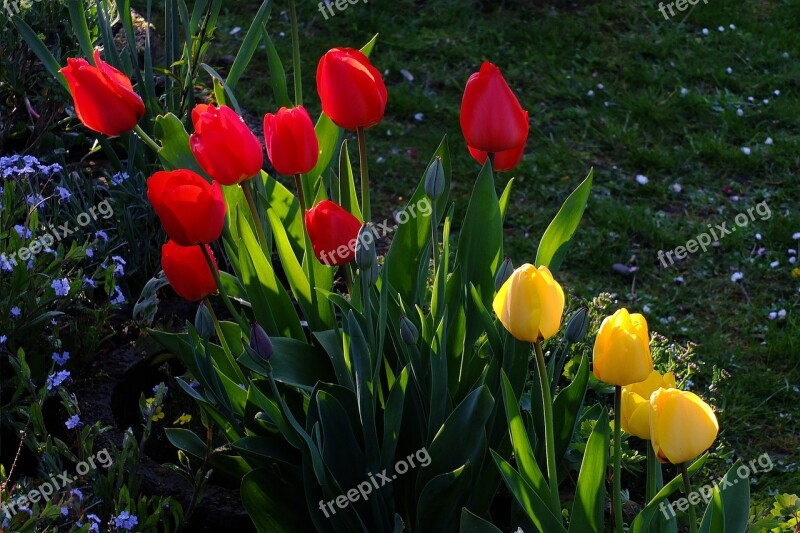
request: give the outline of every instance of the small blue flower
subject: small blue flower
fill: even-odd
[[[65,422],[65,426],[69,429],[74,429],[80,425],[81,421],[79,415],[78,416],[77,414],[72,416]]]
[[[58,193],[60,202],[64,202],[67,200],[72,196],[71,192],[67,189],[63,187],[59,186],[56,187],[56,192]]]
[[[129,179],[129,176],[127,172],[119,172],[111,176],[111,181],[112,185],[117,186],[121,184],[125,181]]]
[[[160,383],[160,384],[154,386],[153,389],[153,393],[154,395],[158,394],[159,390],[163,388],[164,394],[165,397],[168,391],[168,387],[167,386]]]
[[[114,262],[115,268],[114,273],[116,277],[120,277],[124,275],[125,271],[124,266],[126,265],[126,261],[122,257],[118,256],[112,256],[112,261]]]
[[[193,389],[197,390],[200,386],[199,382],[195,381],[191,381],[189,384],[189,386]]]
[[[87,248],[85,252],[87,257],[92,258],[93,258],[94,254],[94,252],[92,248]]]
[[[51,286],[54,290],[57,296],[67,296],[70,291],[70,286],[68,278],[64,278],[59,280],[57,279],[52,281]]]
[[[101,520],[96,514],[88,514],[87,517],[88,520],[94,523],[98,524],[102,521]]]
[[[65,507],[61,507],[60,511],[62,516],[66,517],[67,516],[69,515],[69,508]]]
[[[96,286],[94,280],[88,277],[85,277],[83,283],[84,283],[84,287],[88,287],[95,288]]]
[[[115,289],[114,297],[109,301],[113,305],[119,305],[123,304],[127,301],[120,288],[117,286]]]
[[[100,239],[107,243],[108,241],[108,236],[106,232],[102,230],[100,230],[95,233],[96,238]]]
[[[21,315],[21,309],[17,306],[15,306],[11,308],[10,313],[11,318],[14,320],[18,319]]]
[[[5,344],[7,340],[7,336],[5,335],[0,335],[0,345],[5,345]]]
[[[14,266],[8,259],[6,255],[7,254],[0,254],[0,269],[7,272],[13,272],[14,268]]]
[[[27,204],[30,206],[36,206],[40,209],[44,207],[44,199],[40,193],[35,195],[27,195],[26,198]]]
[[[114,523],[117,528],[128,529],[126,530],[132,531],[134,527],[138,524],[138,518],[134,515],[130,515],[129,511],[122,511],[118,516],[114,518]]]
[[[62,383],[71,377],[71,373],[66,370],[62,370],[49,375],[47,379],[47,389],[51,391],[55,388],[59,387]]]
[[[27,262],[26,267],[26,268],[29,272],[30,271],[34,269],[34,261],[32,258]]]
[[[63,367],[70,358],[69,352],[64,352],[61,354],[54,352],[51,357],[56,364]]]
[[[83,496],[82,492],[78,489],[72,489],[70,492],[70,497],[76,497],[81,503],[83,500]]]
[[[18,224],[14,226],[14,229],[18,234],[21,238],[26,239],[30,238],[32,235],[32,231],[24,226]]]

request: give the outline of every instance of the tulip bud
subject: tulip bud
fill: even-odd
[[[667,373],[662,376],[658,371],[653,370],[646,380],[622,387],[622,391],[620,419],[622,428],[627,433],[646,440],[650,440],[650,398],[653,392],[661,388],[676,388],[674,373]]]
[[[433,162],[427,171],[424,188],[427,195],[430,199],[435,201],[440,197],[444,190],[445,182],[444,170],[443,170],[441,158],[440,156],[436,156]]]
[[[631,314],[623,307],[612,315],[604,319],[597,334],[593,350],[593,370],[595,377],[599,380],[612,385],[623,386],[640,382],[646,379],[653,370],[653,362],[649,345],[649,336],[647,322],[641,314]]]
[[[536,267],[530,264],[524,264],[513,272],[497,293],[493,302],[493,308],[498,318],[506,329],[518,340],[530,342],[549,339],[557,333],[560,328],[565,300],[563,290],[546,266]]]
[[[210,339],[214,332],[214,325],[213,320],[208,310],[205,305],[201,304],[198,308],[195,318],[194,326],[197,331],[199,336],[203,339],[206,340]]]
[[[377,262],[368,267],[365,271],[367,275],[366,277],[368,285],[371,287],[374,286],[380,274],[381,269]]]
[[[495,288],[498,292],[509,277],[510,277],[514,270],[513,264],[510,258],[506,257],[500,265],[496,274],[495,281]]]
[[[694,393],[670,388],[660,388],[650,396],[650,415],[649,420],[652,445],[658,460],[663,463],[681,464],[690,461],[708,449],[713,443],[718,435],[719,425],[712,408]]]
[[[582,341],[586,335],[589,323],[589,317],[588,308],[584,307],[574,313],[569,320],[567,325],[565,334],[566,338],[570,343],[574,343]]]
[[[268,361],[273,353],[273,346],[269,337],[263,328],[258,323],[254,323],[251,325],[250,336],[250,341],[249,346],[253,352],[257,355],[264,361]]]
[[[376,236],[374,230],[369,224],[365,223],[359,231],[356,243],[355,256],[355,261],[357,266],[362,269],[367,269],[377,264],[376,241]]]
[[[419,333],[417,328],[411,320],[404,316],[401,316],[400,321],[400,329],[401,337],[406,344],[412,345],[417,343],[419,337]]]

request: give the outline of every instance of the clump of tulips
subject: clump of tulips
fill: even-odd
[[[677,389],[675,375],[654,370],[646,318],[622,308],[604,320],[596,335],[592,360],[571,350],[587,336],[588,311],[579,308],[561,328],[569,301],[557,279],[559,266],[588,199],[591,175],[573,191],[541,239],[535,260],[515,269],[503,253],[503,221],[513,178],[498,196],[494,173],[513,170],[524,156],[531,120],[497,66],[485,61],[466,82],[459,117],[466,150],[481,166],[457,239],[451,236],[450,190],[452,171],[448,139],[443,139],[407,205],[426,201],[432,209],[407,216],[383,257],[377,257],[370,199],[367,130],[382,120],[390,100],[383,79],[369,58],[375,40],[362,49],[334,48],[321,57],[315,76],[323,114],[314,126],[296,83],[294,102],[264,116],[264,146],[240,118],[230,86],[215,92],[217,103],[199,103],[190,111],[193,133],[184,132],[177,117],[165,112],[156,119],[177,124],[178,136],[153,139],[139,124],[146,111],[129,78],[94,54],[94,65],[75,58],[62,70],[74,98],[76,115],[89,129],[112,137],[132,132],[161,157],[164,168],[147,179],[147,196],[169,238],[162,248],[162,271],[177,295],[204,304],[196,324],[183,333],[149,332],[184,363],[199,389],[178,382],[214,422],[224,443],[203,459],[240,480],[244,504],[259,529],[346,531],[456,530],[490,528],[492,504],[502,481],[538,531],[569,531],[603,531],[609,442],[608,412],[601,406],[584,407],[590,376],[614,387],[613,514],[616,532],[625,530],[621,504],[621,431],[648,441],[648,502],[631,526],[643,531],[656,519],[654,508],[677,488],[661,481],[661,462],[679,466],[688,492],[691,462],[713,444],[719,429],[713,410],[695,394]],[[592,423],[569,515],[561,498],[567,457],[579,421]],[[354,492],[376,472],[389,472],[423,447],[431,462],[397,478],[390,486]],[[187,430],[166,430],[172,443],[191,455],[203,440]],[[353,174],[347,140],[340,144],[341,129],[354,133],[358,149],[358,181]],[[294,192],[263,170],[265,150],[274,172],[294,180]],[[219,320],[213,306],[217,296],[233,321]],[[572,377],[564,384],[565,359],[574,359]],[[530,417],[521,416],[521,398],[530,396]],[[298,46],[294,46],[294,78],[300,79]],[[345,281],[338,292],[333,283],[335,271]],[[691,507],[689,526],[698,526]],[[279,260],[283,276],[272,265]]]

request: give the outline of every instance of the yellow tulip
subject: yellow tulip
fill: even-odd
[[[518,340],[532,342],[552,337],[560,329],[565,300],[563,291],[559,283],[554,280],[552,274],[546,266],[537,267],[526,263],[515,270],[500,288],[493,302],[493,308],[504,327]]]
[[[667,373],[662,376],[658,371],[653,370],[646,380],[622,387],[622,398],[620,418],[623,430],[630,434],[645,440],[650,440],[650,406],[649,399],[653,392],[660,388],[676,388],[674,373]]]
[[[650,351],[648,327],[645,318],[640,314],[631,314],[623,307],[612,315],[604,319],[596,337],[593,353],[593,369],[595,377],[600,381],[619,386],[623,386],[644,381],[653,370],[653,363]]]
[[[652,446],[659,461],[679,464],[692,460],[710,447],[718,435],[719,427],[717,419],[711,407],[695,394],[671,388],[660,388],[650,396],[650,430]]]

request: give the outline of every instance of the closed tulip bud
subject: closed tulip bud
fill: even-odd
[[[419,333],[418,329],[411,320],[404,316],[400,316],[400,331],[402,340],[407,344],[412,345],[417,343],[419,337]]]
[[[195,130],[189,141],[191,151],[204,171],[215,180],[224,185],[235,185],[253,177],[260,172],[263,164],[263,151],[258,139],[234,110],[226,106],[216,107],[212,105],[199,104],[192,111],[192,120]]]
[[[536,267],[530,264],[524,264],[513,272],[499,290],[493,302],[493,308],[504,327],[517,339],[522,341],[533,342],[549,338],[556,334],[560,327],[565,300],[563,291],[559,283],[555,281],[547,266]]]
[[[354,259],[357,240],[362,224],[357,218],[334,202],[329,200],[324,200],[311,209],[306,211],[305,216],[306,227],[315,255],[321,263],[330,266],[346,264]]]
[[[427,171],[424,187],[427,195],[430,199],[435,201],[440,197],[444,190],[445,182],[444,172],[440,156],[436,156],[433,162]]]
[[[653,370],[653,363],[650,350],[648,328],[645,318],[640,314],[630,314],[627,309],[621,308],[611,316],[605,318],[601,325],[596,338],[593,351],[593,369],[595,377],[599,380],[617,386],[623,386],[644,381]]]
[[[494,164],[492,170],[496,172],[510,171],[518,165],[524,155],[525,143],[519,146],[519,147],[495,153]],[[488,154],[487,152],[468,146],[468,150],[471,156],[481,165],[485,164]]]
[[[189,170],[183,170],[157,172],[147,180],[147,196],[170,239],[182,246],[190,246],[195,244],[212,242],[219,238],[225,222],[226,205],[219,182],[209,183],[199,175]]]
[[[272,342],[265,330],[256,322],[251,325],[249,346],[254,353],[263,361],[268,361],[271,357],[274,351]]]
[[[588,308],[584,307],[573,313],[566,326],[565,335],[566,339],[571,343],[576,343],[582,341],[586,335],[589,323],[589,315]]]
[[[189,301],[198,301],[217,291],[217,285],[204,255],[199,246],[180,246],[173,241],[168,241],[162,248],[162,255],[161,262],[164,273],[174,291],[180,296]],[[217,267],[212,251],[208,245],[203,245],[210,256],[216,271]]]
[[[380,122],[384,115],[388,94],[380,73],[361,51],[349,48],[334,48],[323,55],[319,62],[316,74],[317,88],[324,113],[338,126],[350,130],[355,130],[359,127],[368,128]]]
[[[673,372],[662,375],[654,369],[645,381],[622,387],[622,394],[620,420],[622,429],[628,433],[642,439],[650,440],[650,398],[653,392],[661,388],[676,388],[676,382]]]
[[[650,430],[652,446],[659,461],[663,463],[681,464],[690,461],[708,449],[716,439],[719,429],[718,421],[711,407],[695,394],[687,391],[682,391],[672,388],[660,388],[650,396]]]
[[[495,281],[495,290],[499,291],[502,286],[511,275],[514,271],[512,260],[507,256],[500,265],[496,274]]]
[[[367,283],[370,287],[374,286],[380,274],[381,270],[380,265],[376,262],[365,269],[366,275]]]
[[[198,333],[198,334],[202,339],[206,340],[210,339],[214,332],[214,325],[213,320],[208,310],[205,305],[201,304],[198,308],[195,318],[194,326]]]
[[[101,60],[100,51],[96,49],[94,53],[95,66],[90,65],[84,58],[67,58],[68,65],[60,69],[68,84],[73,98],[76,115],[83,124],[90,129],[108,136],[117,136],[132,130],[145,113],[145,107],[141,98],[134,92],[130,79],[118,70]]]
[[[521,149],[526,142],[529,129],[528,112],[524,110],[503,77],[498,67],[488,62],[483,62],[479,72],[472,75],[467,82],[462,99],[460,118],[461,129],[468,146],[475,150],[497,154],[502,152]]]
[[[319,155],[319,144],[312,121],[304,107],[299,106],[292,109],[282,108],[275,114],[265,114],[264,119],[264,136],[268,158],[277,172],[288,176],[310,172],[316,165]]]
[[[370,225],[365,223],[361,228],[358,234],[357,238],[355,254],[355,262],[358,267],[362,269],[366,269],[377,264],[376,241],[376,236],[374,230]]]

